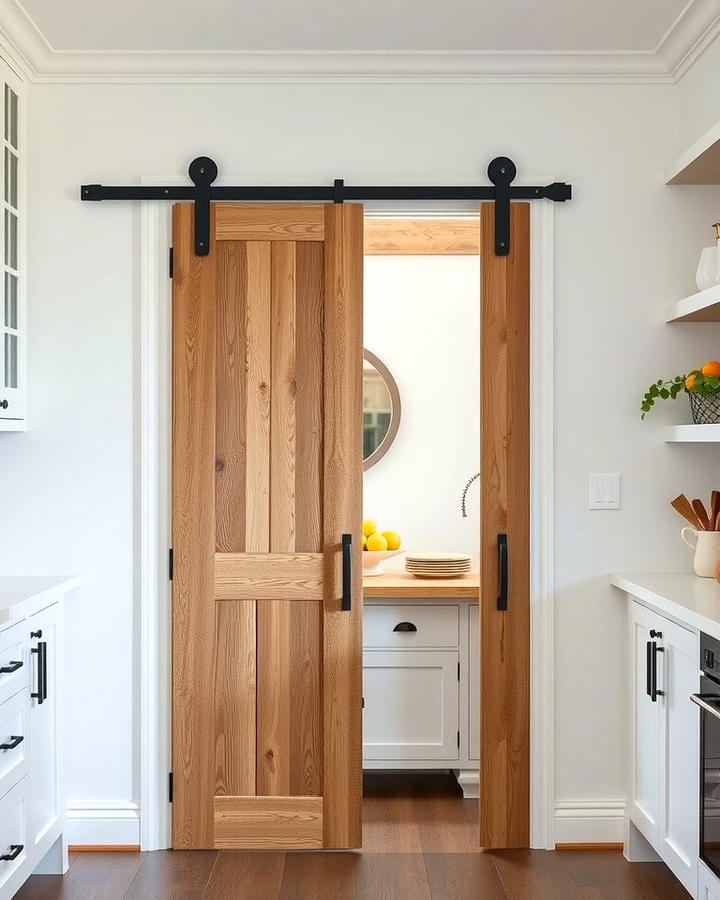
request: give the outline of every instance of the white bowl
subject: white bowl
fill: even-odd
[[[362,551],[362,567],[364,576],[375,576],[384,574],[384,563],[389,559],[405,552],[404,550],[400,549],[392,551],[370,551],[366,550]]]

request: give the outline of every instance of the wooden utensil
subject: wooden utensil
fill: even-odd
[[[711,530],[718,530],[718,518],[720,515],[720,491],[716,490],[712,490],[711,495],[711,503],[710,522]]]
[[[696,530],[702,530],[701,524],[690,502],[683,493],[671,501],[671,506],[693,526]]]
[[[692,502],[692,506],[701,524],[703,530],[710,530],[710,523],[708,515],[703,503],[698,499],[694,499]]]

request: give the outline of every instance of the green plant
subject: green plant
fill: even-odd
[[[692,393],[707,397],[717,393],[720,388],[720,377],[703,375],[700,370],[694,370],[686,375],[678,375],[668,380],[660,379],[649,387],[641,403],[641,420],[645,418],[646,414],[653,408],[656,400],[676,399],[681,392]]]

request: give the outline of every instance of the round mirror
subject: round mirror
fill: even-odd
[[[399,391],[396,382],[383,362],[370,351],[365,350],[363,369],[363,447],[364,471],[376,464],[385,454],[394,440],[399,426],[401,411]]]

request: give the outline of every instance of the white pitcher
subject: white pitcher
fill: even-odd
[[[698,531],[686,525],[681,531],[682,540],[694,551],[694,572],[701,577],[715,577],[717,567],[720,562],[720,531]],[[694,541],[689,536],[694,536]]]

